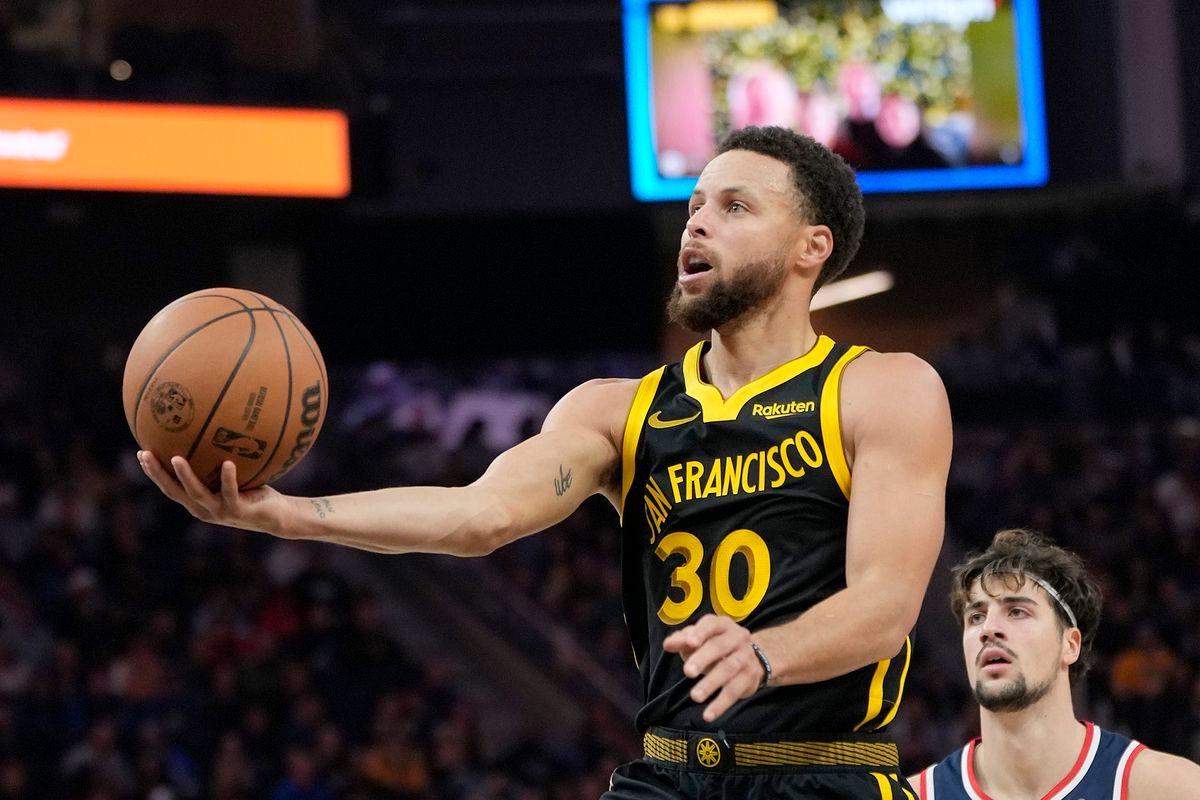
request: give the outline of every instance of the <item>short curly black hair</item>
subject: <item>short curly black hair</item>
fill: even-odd
[[[744,127],[731,132],[723,138],[718,147],[718,155],[734,150],[744,150],[771,157],[788,165],[792,175],[799,213],[806,223],[828,225],[833,235],[834,248],[817,276],[814,291],[843,273],[858,250],[863,236],[865,216],[862,194],[853,170],[843,158],[813,139],[783,127]]]
[[[1069,680],[1072,685],[1088,672],[1093,659],[1093,649],[1102,611],[1102,592],[1096,581],[1091,577],[1079,556],[1055,545],[1037,532],[1026,529],[1006,529],[996,533],[989,548],[981,553],[972,553],[952,569],[950,600],[951,609],[961,629],[965,625],[964,616],[975,581],[985,578],[999,577],[1009,588],[1014,589],[1025,581],[1025,576],[1034,575],[1050,584],[1074,613],[1081,635],[1080,657],[1069,669]],[[1055,603],[1056,618],[1062,631],[1072,625],[1064,609]]]

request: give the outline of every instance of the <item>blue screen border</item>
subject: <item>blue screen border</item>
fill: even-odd
[[[1049,176],[1042,69],[1038,0],[1013,0],[1016,27],[1019,93],[1021,105],[1024,160],[1019,164],[888,171],[859,171],[858,176],[863,193],[886,193],[965,190],[1044,186]],[[650,6],[667,0],[623,0],[626,92],[632,192],[639,201],[681,200],[690,196],[696,181],[695,177],[665,178],[658,171],[654,142],[650,54]]]

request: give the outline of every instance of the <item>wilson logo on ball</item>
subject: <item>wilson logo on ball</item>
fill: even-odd
[[[277,477],[291,468],[308,450],[312,443],[317,425],[321,418],[322,401],[320,383],[305,388],[302,397],[302,405],[301,424],[304,426],[297,435],[294,445],[287,460],[283,463],[279,472],[268,481],[273,481]]]

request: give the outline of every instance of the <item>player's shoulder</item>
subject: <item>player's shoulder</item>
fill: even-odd
[[[1137,752],[1130,770],[1128,799],[1133,800],[1200,800],[1200,765],[1186,758],[1159,751],[1144,748]]]
[[[596,429],[607,434],[623,429],[624,422],[639,387],[640,379],[618,378],[596,378],[578,385],[562,397],[554,406],[543,425],[543,430],[552,430],[567,427],[584,427]]]
[[[841,393],[842,417],[851,425],[860,417],[883,424],[912,423],[949,424],[949,405],[944,384],[935,369],[922,358],[907,352],[879,352],[867,350],[849,364],[842,379]]]
[[[844,391],[854,388],[862,388],[867,391],[882,389],[906,389],[912,391],[945,395],[944,385],[936,370],[926,361],[913,353],[905,352],[881,352],[868,349],[848,364],[843,381]]]
[[[595,407],[627,399],[626,406],[631,403],[641,382],[639,378],[594,378],[580,384],[565,395],[560,403],[564,401],[572,405]]]

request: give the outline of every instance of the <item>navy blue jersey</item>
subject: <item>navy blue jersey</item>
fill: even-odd
[[[702,377],[702,358],[707,342],[695,345],[680,362],[659,369],[642,380],[629,413],[624,439],[622,472],[623,596],[626,619],[642,678],[645,703],[636,721],[638,728],[721,729],[733,734],[877,732],[887,727],[896,714],[912,649],[908,640],[894,657],[822,682],[769,688],[742,702],[714,724],[703,722],[703,707],[688,697],[694,680],[684,677],[681,657],[661,650],[665,636],[709,613],[728,616],[753,631],[786,623],[845,587],[846,539],[851,477],[843,450],[838,391],[844,368],[867,348],[840,344],[822,335],[809,353],[780,366],[726,398]]]
[[[1134,760],[1145,746],[1121,735],[1104,730],[1086,721],[1086,735],[1080,754],[1070,772],[1044,796],[1042,800],[1125,800],[1128,795],[1129,776]],[[1004,800],[992,798],[980,788],[974,772],[973,753],[980,740],[976,738],[967,745],[921,773],[914,783],[922,800]]]

